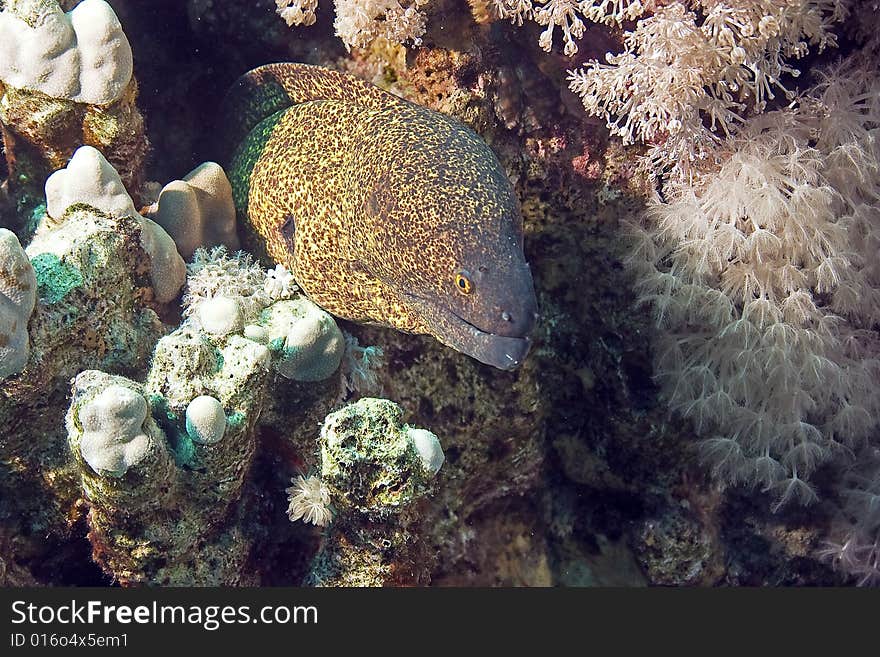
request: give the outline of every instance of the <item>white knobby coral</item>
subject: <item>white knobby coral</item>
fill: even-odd
[[[94,397],[81,405],[78,411],[78,418],[82,428],[80,447],[82,457],[95,472],[106,476],[121,477],[134,465],[140,462],[148,453],[151,447],[151,440],[143,428],[148,412],[147,402],[140,393],[121,385],[110,385]]]
[[[282,265],[268,273],[252,261],[251,256],[240,251],[230,256],[222,245],[211,250],[198,249],[189,268],[190,274],[184,299],[184,315],[190,325],[212,336],[221,337],[242,333],[246,342],[271,352],[274,369],[287,379],[308,382],[325,380],[338,370],[343,356],[345,344],[344,338],[334,319],[305,297],[288,298],[295,289],[292,276]]]
[[[0,380],[21,371],[26,365],[29,353],[28,322],[35,305],[37,284],[34,270],[15,234],[6,229],[0,228]]]
[[[61,220],[69,207],[76,204],[86,204],[107,214],[117,216],[133,216],[137,214],[132,200],[121,181],[120,177],[113,167],[98,150],[90,146],[82,146],[76,150],[65,168],[56,171],[48,177],[45,187],[48,215],[57,221]]]
[[[113,9],[103,0],[84,0],[66,15],[55,2],[40,2],[30,0],[24,8],[18,3],[17,14],[33,13],[35,20],[26,22],[9,8],[0,12],[0,80],[12,87],[38,91],[55,98],[100,105],[111,103],[119,98],[131,79],[133,66],[131,48]]]
[[[306,523],[311,523],[317,526],[327,526],[333,517],[330,508],[330,493],[328,487],[316,476],[310,476],[306,477],[299,475],[291,479],[292,486],[285,490],[289,499],[288,516],[292,522],[301,519]]]
[[[90,146],[82,146],[76,150],[68,165],[50,175],[46,182],[47,213],[54,219],[60,221],[71,206],[84,204],[112,216],[128,216],[138,219],[141,227],[140,244],[151,259],[151,278],[156,300],[163,304],[175,298],[183,285],[186,275],[186,266],[170,236],[158,224],[140,215],[136,210],[117,172],[98,150]]]
[[[196,313],[193,318],[197,325],[210,335],[223,336],[239,331],[243,326],[243,316],[241,306],[237,299],[224,296],[214,296],[199,303]]]
[[[345,349],[345,340],[333,317],[304,297],[295,299],[278,301],[267,308],[260,316],[258,323],[245,328],[245,336],[268,346],[275,356],[273,360],[275,368],[284,378],[306,382],[320,381],[328,378],[339,368]]]
[[[199,247],[209,248],[222,244],[231,250],[237,250],[240,245],[236,230],[236,214],[232,196],[232,188],[222,166],[213,162],[204,162],[179,180],[172,181],[163,187],[156,202],[146,210],[145,214],[161,226],[173,239],[181,256],[188,260]]]

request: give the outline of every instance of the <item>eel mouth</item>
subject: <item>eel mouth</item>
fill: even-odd
[[[527,336],[504,336],[484,331],[475,326],[448,308],[443,308],[422,297],[407,292],[406,296],[430,328],[431,334],[440,342],[485,364],[504,370],[513,370],[521,364],[527,355],[531,346],[531,339]]]

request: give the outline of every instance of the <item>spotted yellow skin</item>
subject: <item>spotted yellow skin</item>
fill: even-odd
[[[268,256],[290,269],[298,283],[313,301],[336,316],[358,322],[378,323],[409,332],[433,335],[445,343],[467,351],[460,317],[475,326],[488,322],[510,305],[488,280],[471,295],[456,287],[457,273],[470,269],[501,274],[509,269],[516,278],[523,266],[520,215],[507,178],[488,146],[466,127],[449,117],[397,98],[355,78],[315,67],[288,64],[263,67],[252,72],[264,89],[269,82],[270,110],[275,100],[291,103],[250,127],[259,114],[244,119],[243,129],[251,129],[233,159],[232,178],[235,198],[253,229],[263,238]],[[527,290],[533,296],[529,274]]]

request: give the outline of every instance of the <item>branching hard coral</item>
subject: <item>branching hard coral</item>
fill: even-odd
[[[186,318],[180,327],[157,341],[144,383],[94,370],[80,372],[73,383],[66,427],[78,484],[89,507],[88,520],[94,560],[123,586],[139,582],[219,584],[245,583],[244,565],[255,540],[248,524],[256,506],[247,483],[258,444],[257,423],[275,395],[298,394],[296,413],[324,415],[338,396],[341,383],[336,375],[345,341],[332,319],[304,298],[273,300],[266,292],[267,274],[242,252],[229,256],[224,246],[198,251],[190,268]],[[319,480],[306,480],[300,487],[300,498],[292,494],[291,515],[320,525],[329,522],[328,493]],[[297,387],[273,373],[273,369],[284,376],[312,381],[327,377],[329,385]],[[288,415],[283,438],[293,443],[300,437]],[[418,442],[430,463],[438,463],[429,441]],[[314,422],[299,431],[314,439]],[[75,220],[77,209],[70,209],[68,221]]]
[[[236,336],[213,345],[202,336],[193,336],[185,327],[162,339],[157,346],[146,385],[93,370],[82,372],[73,380],[71,402],[67,417],[68,440],[88,506],[89,538],[96,563],[123,585],[144,582],[174,584],[195,583],[233,584],[239,582],[251,544],[228,518],[236,513],[255,448],[254,427],[265,399],[268,380],[266,350]],[[233,419],[227,427],[224,407]]]
[[[66,210],[62,224],[43,214],[35,236],[16,264],[28,264],[35,279],[26,296],[36,294],[36,303],[25,324],[30,345],[26,368],[0,382],[0,420],[5,428],[0,434],[0,460],[4,465],[4,474],[0,479],[0,493],[8,509],[15,508],[22,526],[38,527],[39,536],[62,536],[69,532],[67,513],[80,493],[73,466],[66,457],[64,429],[60,421],[68,404],[69,380],[82,370],[94,368],[131,372],[143,369],[156,342],[167,329],[161,323],[149,300],[151,260],[142,245],[140,221],[131,216],[112,216],[82,203]],[[0,271],[6,267],[0,254]]]
[[[878,427],[880,396],[874,383],[880,373],[880,338],[875,331],[880,315],[880,273],[876,265],[880,220],[876,202],[880,189],[880,118],[877,106],[880,81],[863,71],[833,70],[804,99],[800,108],[777,111],[752,119],[739,136],[722,144],[726,159],[717,170],[703,171],[692,184],[671,179],[665,187],[666,201],[654,200],[646,224],[633,227],[635,245],[630,259],[640,272],[637,289],[641,302],[652,307],[657,324],[664,329],[657,342],[656,372],[673,407],[694,421],[697,431],[704,437],[703,455],[723,481],[754,484],[776,493],[777,507],[793,499],[805,503],[816,499],[808,478],[819,465],[865,443]]]

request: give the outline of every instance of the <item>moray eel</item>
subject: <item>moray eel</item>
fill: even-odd
[[[530,348],[529,336],[538,314],[531,273],[523,253],[521,215],[510,183],[494,153],[471,129],[446,115],[403,100],[354,77],[315,66],[282,62],[256,68],[238,80],[227,97],[225,125],[240,142],[229,167],[236,207],[264,243],[268,256],[287,267],[308,297],[331,314],[356,322],[386,325],[406,332],[432,335],[442,343],[487,364],[506,370],[519,366]]]

